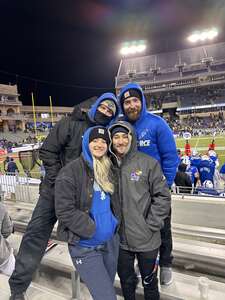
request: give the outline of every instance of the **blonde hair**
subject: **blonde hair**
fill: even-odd
[[[113,194],[114,190],[114,186],[112,178],[111,167],[111,162],[109,158],[105,155],[102,158],[98,159],[93,156],[93,162],[94,176],[96,181],[103,190],[108,193]]]

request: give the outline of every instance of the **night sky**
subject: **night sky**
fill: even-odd
[[[80,1],[74,0],[37,0],[0,0],[0,83],[7,83],[18,84],[20,99],[24,104],[31,104],[30,93],[34,91],[37,105],[48,105],[48,95],[52,96],[54,105],[72,106],[91,96],[97,96],[106,91],[114,91],[114,79],[117,72],[120,60],[119,50],[121,42],[137,39],[147,39],[149,46],[146,54],[150,54],[190,47],[185,39],[193,30],[213,27],[217,27],[220,31],[217,41],[225,41],[225,0],[205,0],[148,0],[118,0],[106,1],[84,0]]]

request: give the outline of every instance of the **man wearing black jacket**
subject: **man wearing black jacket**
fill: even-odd
[[[61,168],[71,161],[80,156],[82,145],[82,140],[83,134],[87,128],[96,125],[107,125],[113,121],[117,116],[119,111],[115,95],[111,93],[105,93],[97,99],[95,103],[87,113],[75,108],[71,116],[63,119],[57,123],[46,139],[40,150],[40,156],[46,171],[46,175],[43,183],[41,187],[40,196],[23,238],[16,260],[15,270],[9,280],[11,292],[10,300],[25,300],[25,292],[31,282],[33,274],[37,268],[44,254],[47,244],[56,221],[54,202],[54,188],[55,180]]]
[[[176,185],[179,189],[179,193],[191,193],[192,185],[191,179],[190,176],[186,173],[186,164],[182,163],[178,166],[178,173],[177,171],[175,179],[174,181]]]

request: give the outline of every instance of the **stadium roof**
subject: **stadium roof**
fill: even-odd
[[[178,65],[184,66],[188,65],[201,64],[207,58],[211,59],[214,63],[217,62],[225,62],[225,43],[217,43],[219,44],[206,45],[177,51],[165,53],[161,53],[153,55],[134,58],[127,58],[123,59],[118,72],[117,76],[126,75],[131,72],[138,73],[150,72],[152,70],[157,69],[170,71],[170,69],[175,69]]]

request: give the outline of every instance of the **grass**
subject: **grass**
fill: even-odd
[[[24,171],[22,166],[17,155],[14,155],[10,154],[7,156],[13,157],[15,162],[16,162],[18,168],[19,170],[19,172],[22,176],[24,173]],[[34,168],[31,171],[31,176],[34,178],[40,178],[40,168],[38,164],[35,164]],[[1,160],[0,163],[0,171],[4,172],[4,167],[3,160]]]
[[[204,154],[207,152],[209,144],[212,142],[212,137],[206,136],[202,136],[200,137],[192,137],[189,141],[192,150],[196,148],[197,149],[199,153]],[[216,152],[219,158],[220,166],[225,163],[225,135],[221,135],[223,136],[218,136],[214,137],[216,146],[215,148],[215,152]],[[185,142],[186,141],[182,138],[177,138],[176,141],[177,148],[184,150]]]

